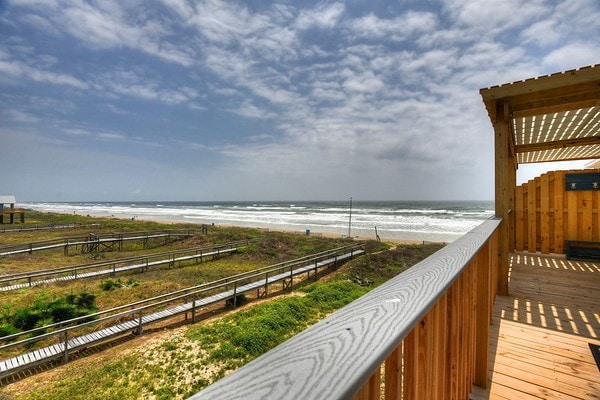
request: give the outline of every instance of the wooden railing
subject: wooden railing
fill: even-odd
[[[190,262],[195,263],[201,263],[204,257],[216,257],[236,251],[238,246],[246,246],[259,240],[257,239],[247,239],[219,244],[213,244],[204,246],[143,255],[84,264],[22,272],[12,274],[0,275],[0,291],[20,289],[27,287],[59,281],[98,277],[104,275],[114,275],[125,272],[143,272],[152,267],[167,265],[171,268],[178,264]]]
[[[36,251],[46,250],[60,248],[64,248],[64,254],[67,255],[70,247],[81,247],[83,252],[91,252],[92,250],[98,250],[101,245],[107,247],[116,245],[118,248],[122,248],[123,241],[139,241],[143,242],[145,246],[150,239],[165,239],[168,241],[174,238],[188,237],[201,234],[199,231],[186,229],[173,230],[164,230],[142,231],[119,233],[114,233],[90,234],[86,236],[76,236],[57,238],[34,242],[4,245],[0,245],[0,256],[5,256],[29,253]]]
[[[490,219],[420,263],[212,385],[192,397],[196,399],[381,399],[468,399],[472,384],[485,387],[487,383],[489,331],[493,301],[496,293],[499,219]]]

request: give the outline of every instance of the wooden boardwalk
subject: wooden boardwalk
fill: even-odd
[[[183,314],[192,313],[192,320],[197,309],[222,301],[230,299],[240,294],[264,288],[269,284],[287,280],[304,273],[308,273],[352,258],[363,253],[363,250],[353,250],[352,252],[332,257],[316,262],[311,262],[301,267],[249,283],[236,285],[231,281],[233,288],[156,312],[149,313],[138,318],[129,317],[129,320],[107,327],[91,333],[69,338],[58,343],[0,361],[0,377],[4,377],[42,363],[58,359],[68,361],[69,353],[75,350],[91,346],[121,335],[135,333],[141,333],[143,326]]]
[[[65,271],[70,275],[63,275],[55,278],[51,278],[36,280],[32,280],[32,277],[43,276],[45,272],[37,273],[32,273],[30,276],[24,275],[18,279],[29,279],[28,282],[4,286],[0,287],[0,291],[10,291],[45,284],[82,279],[94,278],[107,275],[113,275],[118,273],[129,272],[139,270],[147,270],[148,268],[166,264],[173,265],[177,262],[192,261],[197,262],[203,258],[228,254],[237,251],[236,247],[225,248],[209,252],[196,254],[187,256],[175,257],[149,262],[148,261],[140,263],[88,272],[77,272]],[[56,274],[63,274],[66,272],[59,272]],[[140,257],[142,260],[144,257]]]
[[[510,296],[497,296],[491,334],[488,390],[474,387],[470,399],[600,399],[600,371],[591,354],[589,343],[600,345],[600,263],[580,261],[567,261],[564,257],[532,255],[520,253],[511,255]]]
[[[183,238],[193,236],[196,232],[187,230],[174,230],[172,231],[154,231],[105,234],[91,234],[87,236],[79,237],[70,237],[51,239],[45,241],[28,243],[22,243],[7,245],[0,245],[0,256],[8,256],[28,253],[30,254],[35,251],[47,250],[60,248],[64,248],[64,254],[68,255],[69,248],[74,247],[81,247],[82,252],[88,252],[97,251],[102,248],[107,249],[113,249],[116,245],[120,250],[124,241],[142,241],[145,245],[150,239],[171,238]]]

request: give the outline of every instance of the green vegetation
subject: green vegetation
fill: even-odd
[[[231,370],[240,366],[299,332],[333,310],[361,296],[368,290],[350,282],[335,281],[327,283],[317,283],[304,288],[305,296],[294,296],[256,305],[208,324],[189,327],[183,334],[176,333],[150,347],[138,349],[113,361],[91,366],[84,371],[77,369],[70,363],[56,379],[57,383],[25,394],[22,399],[114,399],[155,398],[160,399],[187,398]]]
[[[133,287],[137,287],[140,283],[136,280],[130,277],[127,281],[123,281],[119,278],[115,280],[111,279],[102,280],[100,283],[100,288],[104,291],[110,291],[121,288]]]
[[[49,300],[43,295],[37,296],[31,306],[17,308],[14,312],[9,304],[3,304],[3,312],[0,316],[0,337],[6,336],[18,332],[25,331],[74,318],[91,314],[98,310],[95,304],[95,295],[87,292],[83,292],[76,295],[72,294],[53,300]]]
[[[374,287],[378,286],[436,252],[444,246],[444,244],[438,243],[427,243],[425,244],[403,244],[389,250],[374,253],[370,252],[353,262],[352,268],[345,271],[340,278],[349,280],[365,287]]]
[[[230,371],[244,364],[369,291],[439,249],[442,245],[400,245],[392,248],[389,244],[372,241],[367,243],[367,255],[350,261],[324,281],[304,286],[294,283],[295,292],[260,303],[250,303],[254,298],[248,294],[238,296],[237,305],[250,302],[235,312],[218,319],[167,330],[140,340],[127,342],[125,350],[119,346],[81,358],[49,373],[52,377],[35,376],[5,387],[1,399],[120,399],[151,398],[161,399],[187,398]],[[22,291],[0,293],[3,314],[12,317],[0,321],[0,332],[7,334],[18,328],[9,321],[22,308],[30,308],[22,314],[41,314],[40,310],[57,309],[36,320],[34,326],[57,315],[67,315],[78,302],[86,302],[70,293],[88,293],[84,299],[94,299],[99,309],[106,309],[263,266],[347,244],[350,239],[331,239],[253,229],[210,227],[208,235],[201,235],[176,243],[165,245],[160,251],[259,237],[263,240],[242,248],[235,254],[199,265],[185,265],[169,269],[159,268],[115,278],[101,278],[35,287]],[[134,249],[127,252],[116,252],[65,256],[60,251],[3,258],[0,268],[4,273],[55,267],[87,262],[94,257],[110,259],[151,252],[143,249]],[[178,229],[186,226],[166,225],[125,220],[90,218],[91,222],[102,224],[94,227],[94,232],[158,229]],[[23,234],[38,241],[53,233],[39,231],[37,236],[29,233]],[[16,233],[1,237],[14,242],[27,240]],[[59,223],[43,213],[45,220],[35,223]],[[74,222],[75,216],[62,216]],[[36,380],[36,385],[28,384],[30,379]]]

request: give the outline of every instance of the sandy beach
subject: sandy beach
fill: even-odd
[[[73,215],[81,215],[100,218],[104,218],[109,217],[128,220],[132,220],[156,222],[170,224],[196,224],[200,225],[205,224],[219,226],[264,229],[264,230],[307,235],[306,230],[299,230],[296,226],[288,225],[260,223],[253,224],[245,223],[231,223],[223,222],[217,223],[174,216],[156,216],[140,215],[129,213],[111,213],[94,212],[90,213],[79,214],[73,213]],[[309,235],[323,237],[333,238],[348,237],[347,231],[342,233],[340,229],[324,229],[319,231],[310,230]],[[380,240],[385,242],[397,244],[422,244],[425,240],[383,237],[380,236]],[[377,240],[374,231],[371,236],[365,233],[356,235],[351,233],[351,238],[358,240]],[[70,213],[60,213],[64,215]]]

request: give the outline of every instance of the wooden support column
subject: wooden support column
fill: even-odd
[[[502,295],[508,295],[509,267],[509,259],[508,257],[509,249],[515,245],[511,245],[511,228],[511,211],[514,201],[514,197],[516,177],[514,155],[511,150],[511,133],[508,106],[505,102],[496,101],[496,112],[494,124],[495,138],[495,210],[496,216],[503,218],[499,230],[498,263],[499,261],[498,293]]]

